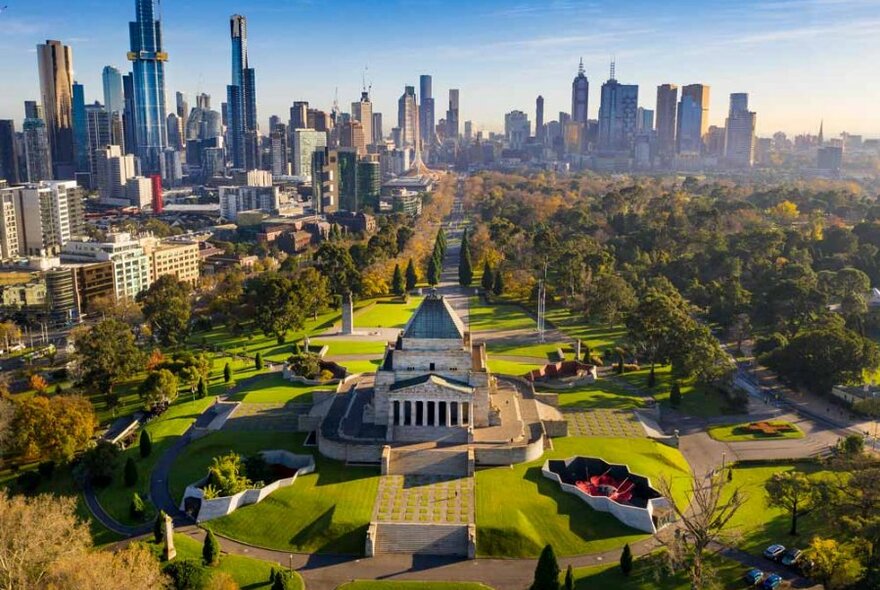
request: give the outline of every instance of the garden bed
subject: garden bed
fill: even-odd
[[[800,439],[806,435],[795,425],[785,421],[763,421],[742,424],[715,426],[709,428],[707,432],[711,438],[724,442],[738,442],[764,440]]]

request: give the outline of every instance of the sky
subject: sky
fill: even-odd
[[[654,109],[658,83],[703,83],[711,86],[710,124],[724,125],[730,92],[748,92],[760,134],[816,132],[824,119],[826,138],[844,131],[880,138],[880,0],[297,0],[163,0],[162,13],[167,62],[166,87],[169,107],[177,90],[187,94],[191,105],[197,92],[207,92],[218,111],[230,78],[229,16],[237,12],[248,17],[250,66],[256,69],[259,119],[264,130],[271,114],[287,120],[293,100],[303,100],[328,111],[336,95],[344,111],[359,97],[365,72],[376,110],[383,113],[386,134],[395,123],[397,100],[406,84],[418,87],[419,74],[433,74],[437,120],[445,115],[448,88],[461,89],[461,121],[472,120],[477,129],[502,130],[504,113],[516,109],[526,111],[534,122],[535,97],[545,97],[545,120],[556,119],[558,111],[570,111],[571,82],[582,57],[590,83],[590,118],[598,116],[600,86],[608,77],[613,56],[619,82],[640,85],[640,106]],[[85,85],[87,101],[103,100],[100,73],[105,64],[127,71],[128,23],[134,16],[134,0],[0,0],[0,49],[0,118],[23,119],[23,100],[40,98],[35,45],[53,38],[73,46],[75,78]]]

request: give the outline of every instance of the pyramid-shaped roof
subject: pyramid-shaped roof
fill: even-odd
[[[446,299],[435,294],[426,296],[405,327],[403,337],[417,339],[463,339],[465,331],[464,325],[461,320],[451,307]]]

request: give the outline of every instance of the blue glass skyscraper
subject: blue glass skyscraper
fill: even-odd
[[[105,66],[102,73],[103,90],[105,107],[109,113],[122,113],[124,109],[123,81],[121,72],[117,68],[110,66]]]
[[[161,28],[157,7],[157,0],[136,0],[136,21],[130,23],[130,50],[127,57],[133,64],[132,73],[134,96],[134,122],[136,147],[134,151],[140,159],[144,174],[162,174],[163,152],[167,145],[164,64],[168,56],[163,52]]]
[[[232,49],[232,82],[227,88],[227,98],[229,113],[229,130],[231,159],[234,168],[248,170],[259,168],[259,153],[258,149],[255,80],[254,70],[248,67],[247,42],[247,19],[240,15],[233,15],[230,20],[230,26]]]
[[[73,126],[74,150],[76,173],[89,173],[89,149],[84,86],[78,82],[74,82],[72,88],[72,104]]]

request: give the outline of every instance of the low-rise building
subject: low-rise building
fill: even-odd
[[[160,276],[173,275],[180,281],[194,286],[199,282],[201,259],[198,242],[163,242],[155,238],[144,238],[140,240],[145,253],[149,257],[150,269],[150,282],[155,282]]]
[[[134,299],[139,294],[149,288],[151,281],[150,262],[141,244],[127,233],[109,234],[106,242],[88,241],[71,241],[66,244],[61,255],[62,262],[79,263],[112,262],[114,267],[114,293],[117,299],[124,297]]]

